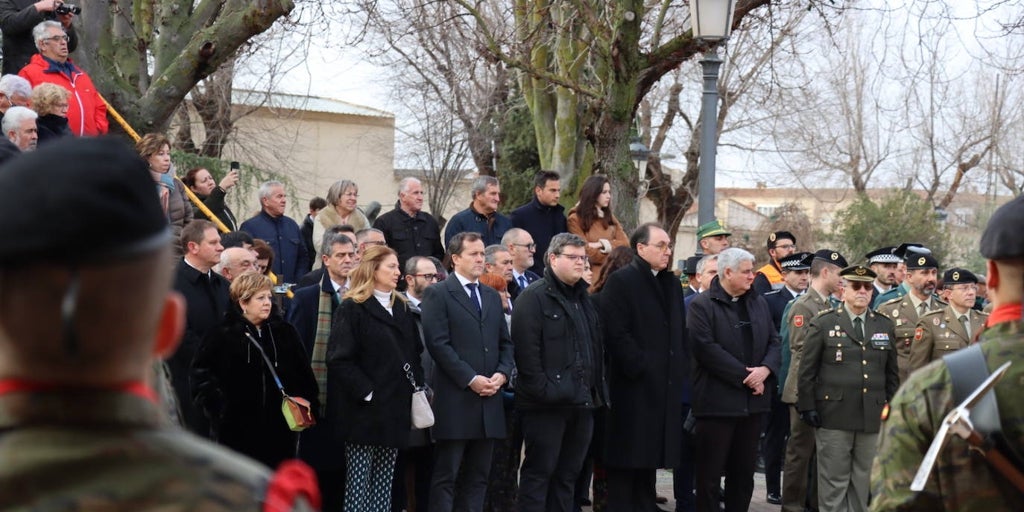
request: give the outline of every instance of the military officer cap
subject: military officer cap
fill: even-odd
[[[823,249],[814,253],[813,258],[823,260],[843,268],[849,266],[846,260],[842,255],[835,251],[828,249]]]
[[[39,262],[66,263],[70,266],[131,258],[170,243],[171,234],[146,163],[129,145],[112,138],[67,138],[9,160],[0,170],[0,218],[6,219],[0,227],[0,267]]]
[[[697,235],[698,240],[708,237],[723,235],[729,236],[732,233],[726,230],[725,226],[716,219],[702,225],[698,228]]]
[[[887,246],[889,247],[881,247],[870,252],[865,255],[868,265],[879,263],[898,263],[902,261],[901,257],[894,254],[896,247]]]
[[[796,244],[796,240],[795,235],[788,231],[777,231],[769,234],[768,239],[766,244],[768,249],[774,249],[779,240],[787,239],[793,242],[793,244]]]
[[[682,273],[686,275],[695,275],[697,272],[696,268],[698,263],[702,258],[702,256],[693,255],[695,256],[688,257],[684,262],[683,266]]]
[[[848,281],[869,282],[873,281],[877,276],[877,274],[868,268],[861,265],[857,265],[844,268],[840,271],[839,275]]]
[[[779,260],[780,267],[784,271],[809,270],[814,257],[814,253],[805,252],[800,253],[795,253]]]
[[[1019,196],[998,208],[991,216],[980,241],[980,254],[989,260],[999,260],[1024,258],[1024,237],[1020,236],[1024,228],[1024,196]]]
[[[976,275],[966,269],[960,268],[953,268],[946,271],[943,275],[942,281],[944,286],[950,286],[956,284],[974,284],[978,283],[978,279]]]

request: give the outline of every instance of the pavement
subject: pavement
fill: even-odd
[[[774,505],[768,504],[765,500],[766,496],[765,477],[764,473],[755,473],[754,478],[754,489],[750,505],[748,509],[749,512],[777,512],[781,509],[781,505]],[[670,470],[658,470],[656,487],[658,495],[668,498],[669,502],[658,506],[663,510],[668,511],[675,511],[675,501],[673,497],[672,480],[672,474]],[[587,511],[591,511],[591,507],[584,507],[583,510]]]

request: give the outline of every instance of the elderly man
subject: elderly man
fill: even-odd
[[[696,418],[695,435],[697,466],[696,504],[699,511],[719,510],[719,479],[725,474],[725,510],[747,510],[752,496],[758,442],[763,416],[769,411],[781,361],[779,341],[766,300],[752,289],[754,255],[740,248],[729,248],[718,254],[719,275],[709,283],[707,292],[699,295],[690,303],[687,318],[691,346],[695,363],[693,403],[693,414]]]
[[[263,466],[170,425],[155,394],[153,362],[172,353],[181,334],[184,305],[181,296],[168,290],[173,270],[170,232],[144,161],[122,143],[101,140],[66,139],[10,163],[0,174],[0,237],[19,242],[0,245],[0,397],[0,509],[53,508],[68,510],[135,510],[230,509],[237,512],[263,511],[269,502],[282,505],[280,510],[309,510],[319,501],[311,473],[302,463],[286,462],[276,475]],[[55,209],[31,208],[49,201],[62,206]],[[68,259],[68,243],[76,247],[74,258]]]
[[[37,148],[38,134],[36,122],[38,115],[33,111],[25,107],[21,107],[16,106],[8,109],[0,125],[4,132],[8,141],[18,148],[22,152],[33,151]]]
[[[77,33],[72,22],[74,15],[70,12],[58,15],[55,11],[63,2],[59,0],[0,0],[0,30],[3,34],[2,49],[3,60],[2,74],[16,74],[26,65],[37,51],[31,30],[41,22],[48,20],[57,20],[69,37],[68,46],[69,53],[76,50],[78,42]]]
[[[629,240],[635,256],[630,264],[611,274],[602,292],[601,311],[606,324],[605,333],[611,408],[607,416],[607,437],[610,441],[606,456],[608,491],[608,510],[615,512],[638,511],[646,512],[655,510],[655,469],[678,466],[681,450],[683,387],[685,365],[686,328],[682,290],[677,279],[668,268],[672,249],[668,233],[660,226],[649,222],[637,228]]]
[[[419,179],[412,177],[406,177],[399,182],[397,208],[378,217],[372,226],[382,232],[388,246],[398,253],[400,268],[405,268],[405,263],[411,256],[431,256],[440,259],[444,257],[444,249],[441,243],[440,228],[434,217],[423,210],[424,200],[424,191]]]
[[[15,74],[7,74],[0,77],[0,120],[8,109],[15,106],[29,107],[32,91],[32,85],[24,78]]]
[[[33,87],[43,83],[54,83],[70,91],[69,106],[67,113],[68,124],[73,134],[80,136],[94,136],[108,133],[107,108],[88,75],[68,58],[68,43],[69,39],[60,23],[53,21],[45,21],[33,27],[32,34],[39,53],[33,56],[29,62],[18,74],[28,80]]]
[[[514,266],[514,261],[511,253],[506,246],[495,244],[485,248],[485,272],[500,275],[507,281],[512,281],[514,276],[513,272]]]
[[[228,248],[223,250],[220,256],[220,263],[213,269],[229,282],[231,282],[238,276],[247,273],[256,271],[256,255],[250,250],[238,247]]]
[[[509,218],[497,212],[500,201],[500,187],[497,179],[490,176],[481,176],[474,181],[471,190],[472,203],[469,208],[459,212],[453,216],[446,226],[445,231],[446,245],[457,234],[463,232],[475,232],[480,234],[485,245],[500,243],[506,231],[513,227]]]
[[[308,258],[305,245],[302,241],[300,228],[294,220],[284,215],[287,204],[287,198],[283,184],[278,181],[269,181],[262,184],[259,189],[259,197],[261,205],[261,212],[243,223],[240,229],[249,233],[254,237],[266,241],[274,251],[273,270],[285,283],[295,283],[306,271]]]
[[[538,171],[534,177],[533,200],[511,212],[510,218],[514,227],[524,229],[530,233],[537,245],[537,252],[542,255],[546,254],[549,242],[553,236],[568,231],[564,207],[559,202],[561,187],[559,174],[552,171]],[[529,269],[537,274],[543,274],[545,262],[540,259]]]
[[[513,259],[512,266],[512,276],[508,290],[513,301],[522,290],[535,280],[540,279],[539,275],[530,270],[534,263],[537,246],[529,232],[520,228],[512,228],[506,232],[500,243],[507,248]]]
[[[783,288],[783,275],[780,260],[796,252],[796,237],[789,231],[777,231],[769,234],[767,242],[767,253],[770,261],[757,270],[753,286],[757,293],[763,295],[772,290]]]

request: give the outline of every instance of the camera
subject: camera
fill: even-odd
[[[55,15],[68,15],[66,14],[80,15],[82,11],[80,7],[75,5],[65,4],[60,4],[53,11]]]

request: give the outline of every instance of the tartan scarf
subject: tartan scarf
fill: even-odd
[[[321,284],[317,315],[317,320],[311,362],[311,367],[317,381],[319,390],[320,414],[321,418],[325,415],[327,398],[327,376],[326,353],[331,327],[333,306],[336,295],[332,293],[324,292]],[[325,271],[323,279],[329,279]]]

